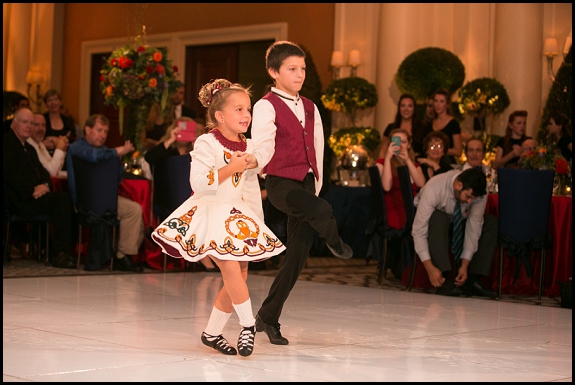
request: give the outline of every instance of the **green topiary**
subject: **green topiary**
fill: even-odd
[[[378,101],[378,94],[375,85],[360,77],[348,77],[335,80],[329,85],[321,99],[322,103],[327,109],[340,112],[349,113],[351,117],[352,125],[355,126],[356,111],[374,107]]]
[[[570,49],[557,73],[555,80],[551,87],[544,107],[539,129],[537,133],[537,140],[541,143],[547,143],[548,139],[548,125],[551,115],[557,113],[563,113],[571,119],[572,117],[572,52],[570,47]]]
[[[346,148],[353,145],[363,145],[369,152],[373,153],[379,146],[381,139],[379,132],[373,128],[369,127],[349,127],[347,128],[341,128],[330,136],[328,142],[329,146],[333,151],[338,159],[341,157]]]
[[[427,47],[415,51],[406,57],[400,65],[395,76],[396,83],[401,93],[408,93],[413,95],[418,102],[423,103],[440,87],[447,89],[452,94],[461,87],[465,78],[465,68],[462,62],[456,55],[449,51],[438,47]]]

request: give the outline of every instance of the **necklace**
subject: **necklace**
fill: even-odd
[[[239,141],[238,142],[230,140],[224,137],[224,136],[219,130],[214,128],[210,131],[215,137],[222,146],[231,151],[239,151],[246,152],[247,146],[246,137],[242,134],[238,134]]]

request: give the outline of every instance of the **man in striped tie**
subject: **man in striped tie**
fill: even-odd
[[[464,171],[454,170],[436,176],[428,181],[420,191],[414,202],[417,208],[412,230],[415,249],[425,268],[432,285],[437,288],[436,294],[454,296],[463,295],[496,298],[496,292],[485,289],[480,282],[480,278],[489,274],[497,242],[498,232],[498,222],[496,217],[485,213],[487,199],[485,174],[477,168],[470,168]],[[453,268],[450,257],[453,257]]]

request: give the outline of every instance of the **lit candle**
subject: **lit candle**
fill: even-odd
[[[348,65],[352,67],[356,67],[360,65],[361,64],[360,55],[360,51],[358,50],[351,50],[350,52],[349,50],[348,61]]]
[[[337,68],[341,67],[345,65],[344,55],[342,51],[334,51],[332,52],[331,61],[331,66]]]

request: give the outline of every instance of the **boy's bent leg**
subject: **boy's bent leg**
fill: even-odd
[[[306,178],[301,182],[291,180],[279,177],[268,176],[266,180],[266,189],[268,193],[268,198],[275,207],[289,215],[297,218],[302,221],[309,223],[312,228],[318,232],[319,237],[323,239],[330,250],[339,257],[344,258],[350,258],[352,254],[351,248],[342,241],[339,235],[338,230],[337,223],[333,214],[333,207],[326,201],[314,194],[315,184],[313,174],[307,174]]]

